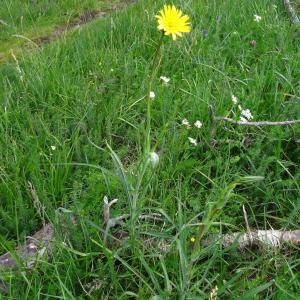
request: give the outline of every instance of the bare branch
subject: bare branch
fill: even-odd
[[[124,221],[130,218],[130,214],[125,214],[114,218],[110,218],[110,207],[118,201],[118,199],[115,199],[110,202],[108,200],[107,196],[104,196],[103,200],[104,204],[103,213],[104,223],[107,224],[108,228],[112,228],[122,224]],[[155,221],[162,222],[164,221],[160,213],[153,213],[151,214],[143,214],[138,217],[139,220],[151,220]]]
[[[244,126],[252,126],[256,127],[265,126],[287,126],[291,125],[300,124],[300,120],[296,120],[278,121],[273,121],[275,122],[269,121],[264,121],[252,122],[236,121],[230,118],[224,117],[214,117],[215,121],[221,121],[237,125]]]
[[[219,236],[219,240],[223,246],[223,247],[227,248],[231,246],[232,244],[237,243],[239,250],[243,250],[247,248],[250,248],[254,246],[264,246],[277,248],[281,246],[281,245],[285,243],[289,243],[295,245],[300,245],[300,230],[289,231],[281,230],[252,230],[245,233],[238,232],[230,234],[226,234],[220,237]],[[217,241],[210,239],[203,241],[206,245]]]
[[[32,236],[28,238],[24,244],[17,248],[12,252],[8,252],[0,256],[0,272],[6,268],[15,269],[19,269],[22,265],[28,268],[32,268],[34,264],[46,254],[50,254],[53,246],[54,238],[54,227],[50,224],[46,224],[42,229],[37,232]]]
[[[104,196],[103,200],[104,204],[103,211],[103,219],[105,224],[107,224],[109,222],[110,218],[110,208],[113,204],[117,203],[118,199],[114,199],[110,202],[108,201],[108,197],[106,196]]]

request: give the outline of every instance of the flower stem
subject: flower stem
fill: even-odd
[[[147,117],[146,138],[146,143],[145,152],[146,156],[149,155],[151,147],[151,108],[152,100],[150,96],[150,93],[152,89],[152,85],[154,78],[156,74],[161,61],[161,55],[160,51],[162,46],[163,40],[164,35],[162,34],[155,52],[152,64],[150,70],[149,80],[148,85],[147,94],[148,92],[147,99]]]

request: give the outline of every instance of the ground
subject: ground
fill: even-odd
[[[208,109],[212,106],[215,115],[239,120],[242,115],[238,105],[244,110],[249,109],[255,121],[277,121],[300,119],[299,37],[297,25],[292,25],[281,1],[262,0],[258,1],[237,0],[221,1],[172,1],[191,19],[192,31],[175,42],[169,37],[165,37],[161,51],[161,63],[152,85],[155,96],[152,102],[151,144],[160,159],[156,168],[149,167],[142,176],[140,171],[144,156],[146,130],[148,81],[151,63],[161,35],[158,31],[155,16],[166,1],[142,0],[120,11],[92,21],[84,26],[70,31],[56,40],[33,49],[20,44],[13,35],[22,35],[31,40],[45,36],[72,16],[110,5],[101,1],[60,1],[27,1],[22,12],[18,1],[6,0],[0,10],[0,51],[4,61],[0,67],[0,255],[12,250],[43,226],[43,222],[51,222],[56,228],[55,245],[51,258],[42,257],[33,269],[27,272],[4,271],[0,276],[10,286],[2,299],[299,299],[300,271],[299,247],[287,245],[274,249],[260,247],[239,252],[236,244],[224,249],[219,243],[202,243],[197,252],[193,240],[199,238],[199,228],[205,224],[204,240],[214,235],[246,231],[243,204],[249,225],[252,229],[299,229],[300,171],[300,126],[247,127],[219,122],[214,126]],[[164,222],[145,221],[132,219],[106,233],[103,215],[103,200],[105,196],[119,201],[111,207],[111,217],[131,213],[136,199],[136,214],[160,213]],[[120,231],[129,232],[129,239],[114,244],[112,235],[120,237]],[[28,181],[35,187],[39,202],[33,200]],[[193,125],[198,119],[202,124],[201,129]],[[171,78],[166,85],[160,76]],[[172,246],[166,254],[163,249],[167,244]],[[151,237],[154,243],[145,243]],[[191,126],[184,125],[185,118]]]

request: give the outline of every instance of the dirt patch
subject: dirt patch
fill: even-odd
[[[81,13],[78,17],[76,17],[66,24],[61,25],[57,28],[51,33],[33,40],[33,42],[40,46],[54,41],[58,39],[61,35],[70,30],[79,28],[92,21],[92,20],[102,18],[114,12],[124,9],[130,5],[134,4],[137,0],[125,0],[118,3],[107,9],[99,10],[86,11]]]

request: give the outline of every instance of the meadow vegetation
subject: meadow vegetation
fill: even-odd
[[[52,43],[0,65],[0,254],[11,251],[41,227],[44,221],[53,223],[57,230],[55,247],[50,261],[42,258],[30,272],[3,272],[0,277],[10,285],[4,299],[299,299],[300,279],[299,246],[239,251],[237,243],[226,249],[218,243],[195,245],[203,237],[246,230],[242,206],[247,210],[249,226],[254,229],[299,229],[300,189],[300,126],[247,127],[218,122],[214,128],[209,115],[209,104],[217,115],[239,120],[242,116],[238,105],[252,113],[249,119],[274,121],[300,119],[300,59],[299,38],[290,23],[281,1],[215,0],[198,0],[172,1],[190,18],[191,31],[175,41],[169,36],[165,36],[161,49],[161,60],[151,86],[155,96],[151,101],[151,148],[160,158],[152,168],[145,153],[145,142],[147,134],[147,102],[151,64],[161,36],[155,16],[167,1],[141,0],[127,9],[90,23]],[[5,0],[0,9],[0,19],[15,28],[4,34],[0,26],[0,52],[13,42],[11,34],[32,32],[64,21],[80,7],[97,7],[99,1],[59,1],[47,10],[38,7],[36,11],[20,11],[19,1]],[[111,218],[134,212],[133,216],[120,227],[107,231],[103,219],[103,199],[119,199],[111,208]],[[34,205],[27,183],[33,183],[44,213],[40,213]],[[139,214],[161,213],[164,222],[137,219]],[[129,238],[118,244],[113,237],[120,238],[120,231],[129,233]],[[166,242],[171,247],[167,253],[162,250]],[[48,17],[38,22],[42,10]],[[20,15],[24,15],[24,25],[20,24]],[[198,233],[204,223],[206,231]],[[167,83],[161,76],[171,79]]]
[[[65,25],[71,23],[77,18],[84,17],[81,13],[95,13],[102,10],[106,10],[126,1],[112,0],[113,1],[101,0],[66,0],[62,1],[58,0],[51,1],[25,0],[2,0],[0,7],[0,62],[7,61],[11,56],[11,50],[19,54],[22,48],[28,50],[37,48],[40,43],[40,39],[44,39],[56,29],[59,29],[61,25]]]

